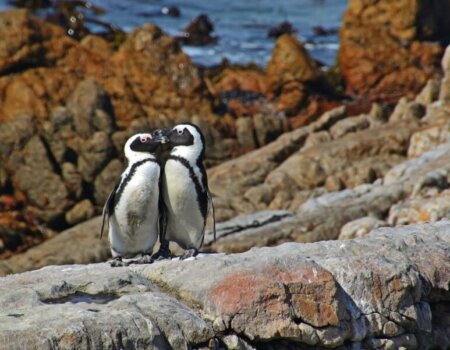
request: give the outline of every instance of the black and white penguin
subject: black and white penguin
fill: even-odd
[[[121,176],[119,181],[108,197],[103,210],[103,219],[100,236],[102,237],[106,217],[108,217],[109,227],[109,238],[113,260],[110,266],[123,266],[128,264],[122,261],[122,257],[127,258],[142,254],[141,258],[129,263],[152,263],[151,255],[153,247],[158,237],[159,213],[159,196],[160,166],[155,156],[158,147],[162,141],[163,137],[146,133],[135,135],[128,139],[124,147],[124,151],[128,162],[128,166]]]
[[[169,140],[170,153],[166,159],[163,171],[161,184],[163,215],[160,232],[161,247],[154,258],[170,258],[169,241],[175,242],[186,251],[180,258],[185,259],[196,255],[203,242],[206,222],[211,207],[214,221],[214,209],[208,186],[207,175],[203,164],[205,153],[205,139],[199,128],[192,124],[186,123],[177,125],[171,129],[159,129],[159,135],[167,136]]]

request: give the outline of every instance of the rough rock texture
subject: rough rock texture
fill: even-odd
[[[345,119],[347,115],[344,107],[340,107],[324,114],[317,122],[285,134],[272,143],[237,159],[226,162],[209,170],[210,188],[216,199],[220,220],[240,214],[269,209],[285,209],[294,210],[307,199],[318,195],[316,188],[322,186],[332,191],[354,187],[363,183],[370,183],[383,176],[394,165],[404,161],[412,133],[418,129],[419,125],[413,122],[403,123],[394,122],[384,125],[379,123],[367,124],[360,131],[361,126],[344,126],[343,122],[349,120],[345,125],[352,125],[353,119]],[[329,129],[336,139],[322,136]],[[368,117],[361,115],[360,120],[367,121]],[[319,136],[315,142],[310,139],[315,135]]]
[[[110,249],[108,240],[105,236],[101,241],[99,237],[101,222],[101,217],[96,217],[71,228],[40,244],[28,250],[22,254],[14,256],[6,260],[0,260],[0,276],[39,268],[50,265],[75,264],[73,263],[84,264],[96,261],[105,261],[110,255]]]
[[[374,97],[389,96],[395,100],[407,93],[417,92],[427,83],[428,79],[439,72],[439,61],[443,52],[443,46],[438,42],[448,42],[449,25],[446,19],[450,14],[450,2],[446,0],[435,1],[431,6],[427,1],[419,0],[403,0],[392,3],[385,1],[373,1],[351,0],[343,18],[343,22],[340,32],[340,38],[339,65],[345,78],[347,93],[362,94],[370,93]]]
[[[232,227],[223,231],[219,230],[218,240],[214,242],[206,240],[206,244],[212,251],[227,252],[238,252],[245,251],[255,246],[273,245],[288,241],[311,242],[338,238],[342,226],[351,221],[368,216],[372,216],[387,221],[389,210],[399,203],[412,197],[421,196],[432,202],[427,205],[427,215],[424,219],[410,222],[422,222],[426,220],[437,220],[444,217],[450,218],[448,210],[441,206],[447,199],[443,191],[448,188],[450,169],[450,143],[446,143],[424,154],[420,157],[402,163],[389,170],[383,179],[378,180],[371,184],[362,184],[350,189],[313,196],[292,210],[292,215],[276,216],[274,220],[266,220],[258,224],[252,224],[243,225],[239,230],[235,230],[233,220],[223,223],[221,227]],[[253,223],[254,213],[239,217],[239,222]],[[409,217],[418,217],[413,213],[409,213]],[[439,205],[433,204],[436,200]],[[390,220],[393,225],[395,220]],[[434,198],[432,194],[439,197]]]
[[[36,271],[0,278],[0,348],[66,349],[91,346],[96,348],[117,347],[123,348],[180,349],[213,347],[277,349],[302,349],[310,346],[345,349],[389,349],[396,348],[419,349],[445,348],[450,345],[448,311],[450,276],[450,221],[443,221],[438,223],[379,229],[363,239],[323,242],[311,244],[288,243],[272,248],[258,248],[242,254],[204,256],[192,261],[172,261],[113,269],[106,264],[52,266]]]
[[[338,239],[347,239],[360,238],[365,236],[371,231],[376,228],[388,226],[387,222],[386,222],[375,217],[368,216],[364,217],[349,222],[342,227]]]

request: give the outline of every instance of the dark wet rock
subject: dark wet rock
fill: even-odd
[[[181,16],[181,12],[179,8],[175,6],[170,6],[168,7],[164,7],[161,9],[161,13],[167,16],[174,17],[179,17]]]
[[[201,14],[192,21],[189,24],[184,30],[184,35],[177,38],[182,43],[186,45],[201,46],[215,43],[218,39],[210,35],[214,30],[214,26],[210,19],[205,14]]]
[[[280,36],[284,34],[293,34],[297,32],[295,28],[290,22],[284,21],[268,30],[267,36],[270,37],[278,38]]]
[[[327,28],[320,26],[315,26],[312,28],[315,35],[318,36],[324,36],[333,35],[338,33],[338,29],[332,28]]]

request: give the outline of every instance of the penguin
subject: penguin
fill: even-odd
[[[197,255],[199,250],[203,243],[207,218],[211,208],[213,216],[213,231],[215,237],[215,222],[214,207],[208,186],[207,176],[203,162],[205,155],[205,139],[199,128],[195,124],[186,123],[177,125],[171,129],[159,129],[157,133],[168,137],[168,143],[170,151],[163,168],[161,186],[161,205],[162,209],[160,237],[160,250],[155,254],[154,259],[170,258],[169,241],[173,241],[186,251],[180,258],[183,260]]]
[[[121,176],[117,184],[110,194],[103,209],[103,217],[100,235],[102,237],[106,218],[108,218],[109,228],[109,238],[113,259],[110,266],[125,266],[131,263],[152,263],[151,254],[158,235],[159,224],[160,166],[156,158],[155,154],[160,143],[164,141],[164,137],[147,133],[140,133],[129,138],[124,147],[125,156],[128,162],[128,166]],[[142,258],[126,263],[122,261],[123,257],[132,257],[142,253]]]

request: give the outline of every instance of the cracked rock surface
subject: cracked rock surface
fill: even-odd
[[[0,348],[66,349],[71,348],[112,348],[185,349],[194,348],[253,349],[302,349],[308,346],[345,349],[389,349],[393,348],[422,349],[450,347],[450,221],[445,220],[435,223],[419,224],[395,228],[378,228],[364,238],[345,241],[331,241],[306,244],[288,243],[275,247],[255,248],[245,253],[201,255],[194,260],[181,261],[177,260],[158,262],[151,265],[110,268],[108,264],[50,266],[42,269],[0,278]]]

